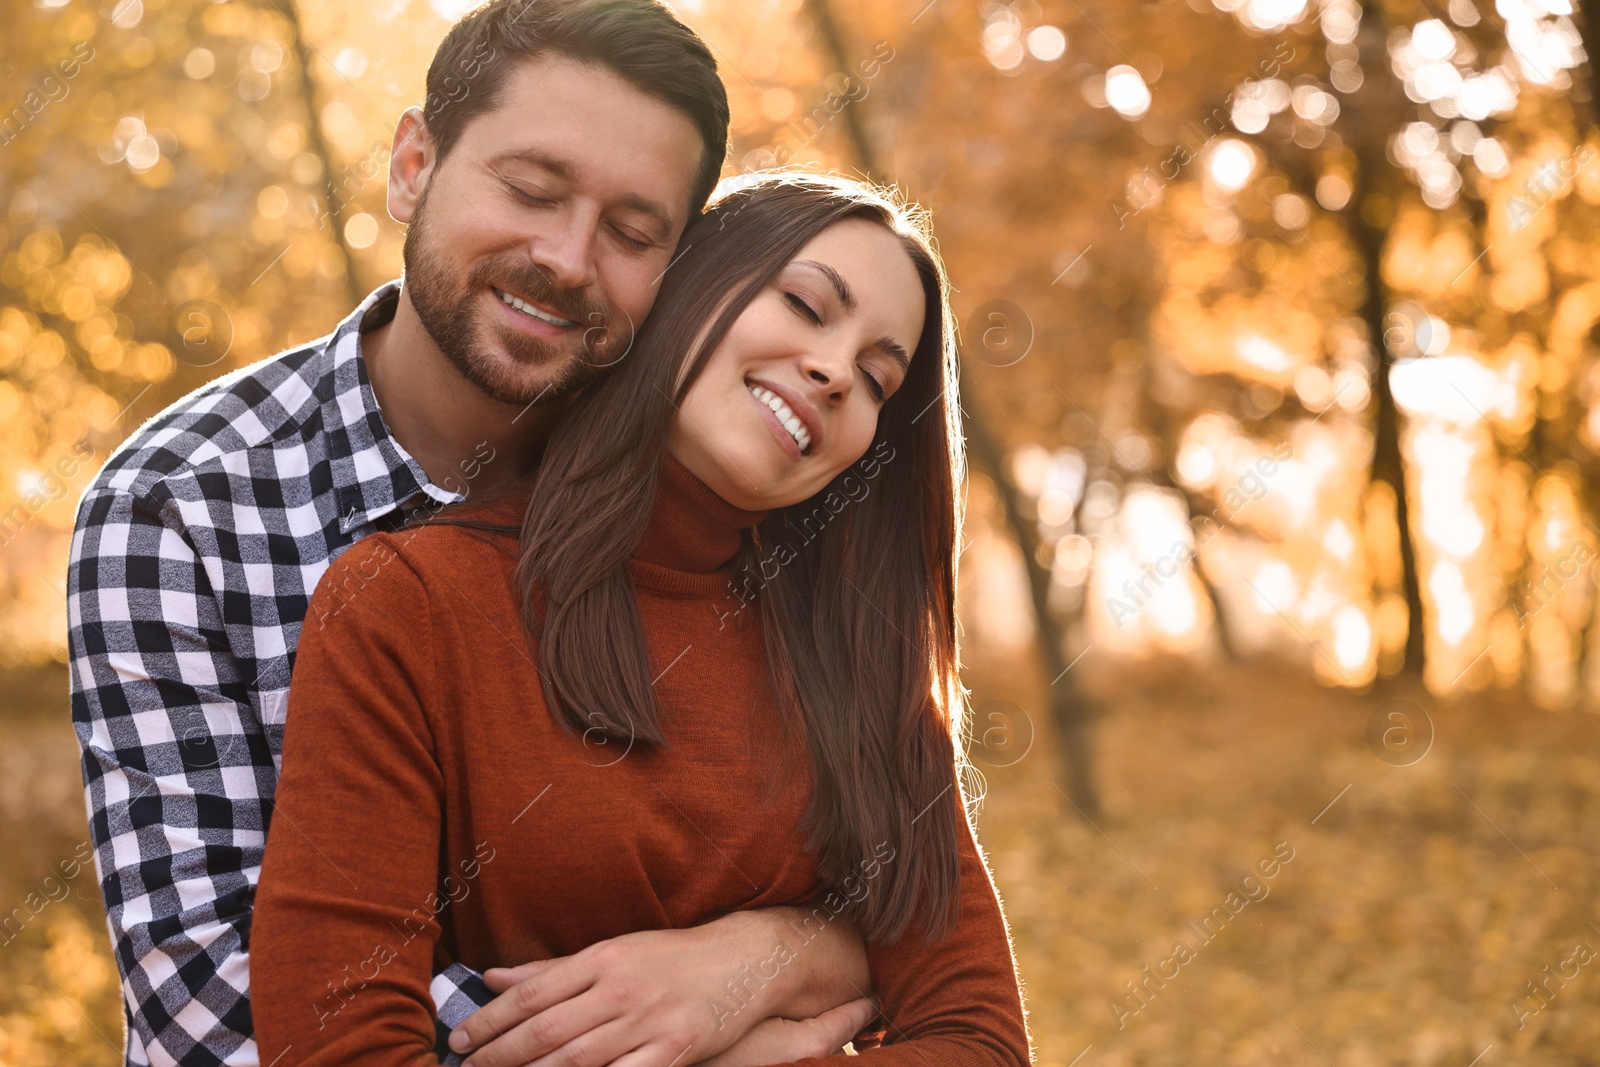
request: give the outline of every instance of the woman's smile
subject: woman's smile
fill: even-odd
[[[820,447],[823,436],[819,417],[813,407],[798,396],[776,384],[748,378],[746,387],[781,446],[797,460],[807,454],[814,443]]]

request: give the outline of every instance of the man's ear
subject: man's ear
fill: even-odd
[[[389,163],[387,204],[390,217],[402,224],[410,224],[416,206],[430,178],[436,159],[436,151],[424,121],[421,107],[411,106],[403,113],[396,127]]]

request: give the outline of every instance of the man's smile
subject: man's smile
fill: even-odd
[[[555,327],[563,329],[578,325],[576,321],[559,316],[550,311],[542,309],[526,299],[516,296],[497,287],[492,287],[499,298],[505,305],[527,316]]]

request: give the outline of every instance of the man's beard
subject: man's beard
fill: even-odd
[[[580,291],[556,289],[544,272],[523,254],[507,251],[475,264],[465,276],[453,270],[433,242],[425,220],[429,182],[417,204],[403,244],[404,288],[426,332],[458,372],[492,399],[512,406],[553,402],[598,381],[614,360],[608,353],[612,333],[605,305],[585,298]],[[473,303],[494,284],[578,323],[583,333],[577,344],[553,342],[484,322]],[[524,381],[488,351],[497,340],[517,367],[547,367],[552,373],[542,384]]]

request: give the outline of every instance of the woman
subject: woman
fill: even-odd
[[[1005,923],[965,815],[953,737],[961,727],[953,600],[961,457],[947,284],[920,217],[856,182],[786,173],[745,180],[694,223],[631,352],[562,419],[529,486],[410,532],[365,538],[332,565],[315,597],[344,596],[338,626],[303,633],[291,696],[293,708],[251,943],[253,1006],[263,1059],[286,1054],[285,1063],[435,1063],[428,979],[436,956],[480,969],[564,955],[630,931],[691,926],[732,910],[814,902],[810,920],[751,966],[767,979],[837,915],[848,914],[862,931],[889,1036],[867,1055],[887,1064],[1026,1064],[1029,1045]],[[608,1022],[563,1049],[618,1067],[698,1062],[727,1047],[742,1002],[732,981],[729,998],[706,1006],[721,1038],[674,1050]]]

